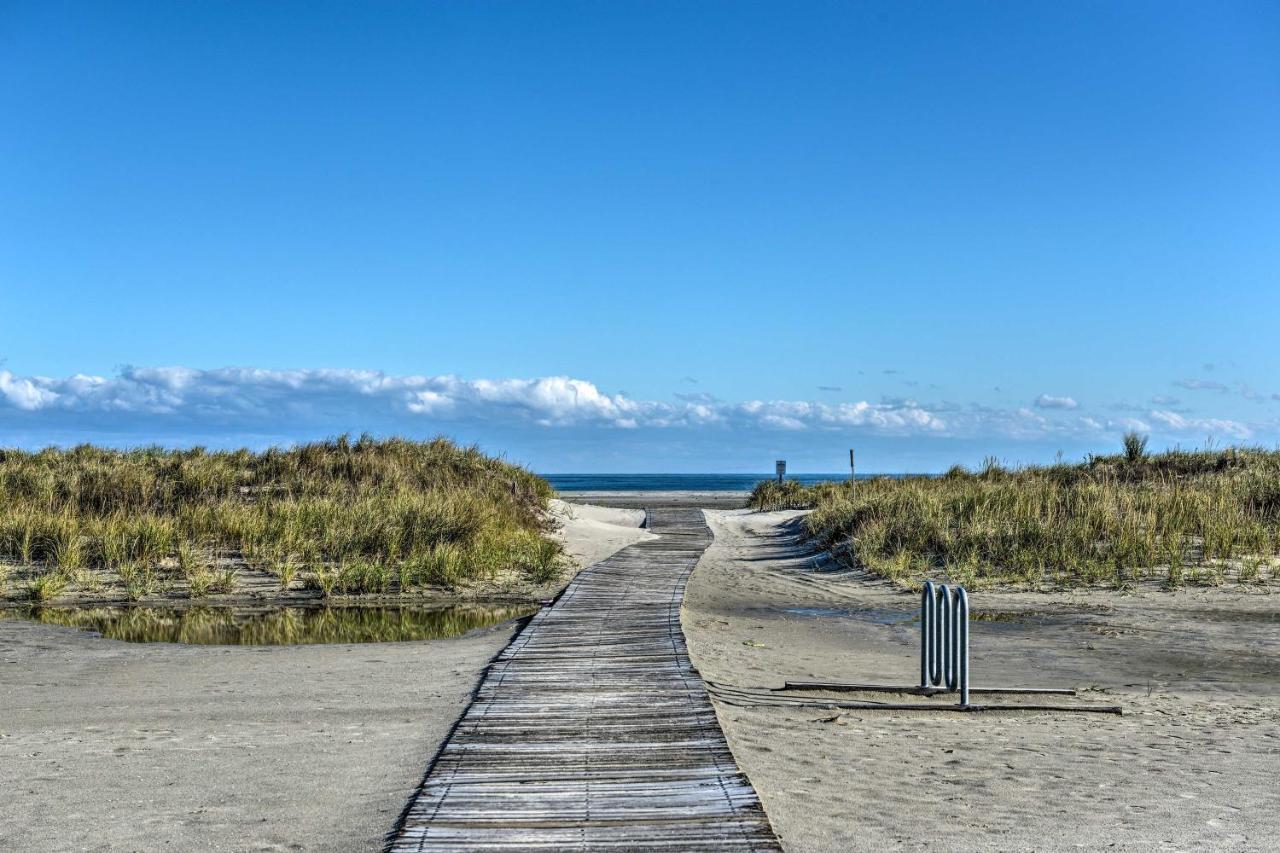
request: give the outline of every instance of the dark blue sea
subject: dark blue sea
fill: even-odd
[[[542,475],[556,490],[562,492],[587,491],[749,491],[761,480],[773,478],[770,473],[754,474],[552,474]],[[796,480],[806,485],[824,482],[848,480],[848,473],[840,474],[804,474],[788,475],[787,480]],[[859,475],[859,479],[874,475]]]

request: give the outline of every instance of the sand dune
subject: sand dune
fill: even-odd
[[[654,535],[640,527],[644,523],[645,513],[643,509],[616,508],[551,500],[551,514],[559,526],[556,533],[564,545],[566,552],[579,568],[604,559],[622,548]]]

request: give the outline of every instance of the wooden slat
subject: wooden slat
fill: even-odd
[[[687,578],[712,537],[699,509],[651,509],[647,523],[659,537],[629,547],[581,572],[553,605],[543,608],[490,665],[468,709],[435,759],[389,842],[388,851],[638,850],[653,851],[777,851],[781,849],[752,786],[737,767],[718,724],[703,682],[689,660],[678,616]]]

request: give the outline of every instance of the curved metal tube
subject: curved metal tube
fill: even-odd
[[[925,688],[944,688],[948,691],[960,691],[960,705],[969,705],[969,608],[967,592],[963,587],[952,587],[926,581],[921,592],[921,630],[920,687]]]
[[[922,635],[920,661],[920,687],[925,688],[933,685],[932,677],[933,661],[932,651],[933,635],[935,616],[935,585],[930,581],[925,581],[921,597],[921,621]]]
[[[952,606],[952,594],[949,585],[940,585],[937,604],[938,617],[936,631],[937,664],[935,668],[935,684],[941,686],[945,683],[948,690],[954,690],[954,662],[952,658],[951,636],[954,617]]]
[[[958,688],[960,692],[960,705],[967,706],[969,701],[969,608],[966,589],[957,586],[952,626],[953,630],[952,648],[957,672]]]

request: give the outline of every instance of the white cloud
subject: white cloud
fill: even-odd
[[[0,370],[0,398],[10,405],[19,409],[31,411],[43,408],[56,401],[57,394],[51,390],[41,387],[32,379],[16,377],[9,371]]]
[[[1072,410],[1078,408],[1078,404],[1076,400],[1067,396],[1053,396],[1046,394],[1040,394],[1035,401],[1035,406],[1039,408],[1048,409],[1059,409]]]
[[[1150,425],[1144,421],[1139,419],[1126,417],[1108,421],[1108,428],[1119,431],[1146,433],[1151,431]]]
[[[1223,434],[1240,439],[1250,438],[1254,433],[1249,426],[1232,420],[1213,418],[1189,418],[1175,412],[1164,410],[1155,410],[1148,413],[1151,419],[1176,432],[1187,432],[1203,434]]]

